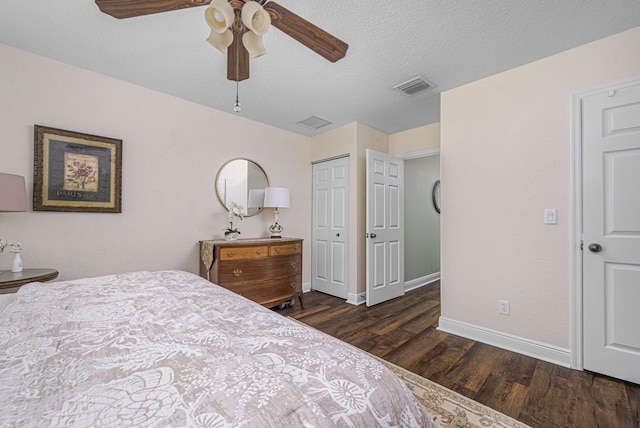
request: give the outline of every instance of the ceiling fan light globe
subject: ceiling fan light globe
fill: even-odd
[[[235,18],[235,14],[231,5],[225,0],[214,0],[209,4],[211,5],[205,9],[205,19],[210,28],[217,33],[224,33],[232,24]]]
[[[257,58],[266,54],[267,52],[264,45],[264,40],[262,36],[255,33],[251,31],[248,31],[243,34],[242,38],[243,44],[245,48],[248,52],[251,59]]]
[[[219,33],[212,29],[211,33],[207,40],[208,44],[209,43],[218,50],[223,53],[225,53],[227,48],[230,46],[233,41],[233,33],[227,29],[223,33]]]
[[[271,22],[271,18],[268,12],[256,1],[247,1],[242,8],[241,16],[243,24],[250,30],[259,35],[264,35],[269,29]]]

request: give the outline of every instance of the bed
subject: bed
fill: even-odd
[[[137,272],[71,281],[26,284],[0,307],[0,426],[118,426],[271,427],[435,427],[430,417],[400,380],[383,365],[370,356],[347,344],[283,316],[190,273],[177,271]]]

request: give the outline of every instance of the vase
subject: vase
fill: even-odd
[[[20,253],[15,253],[14,260],[13,259],[12,265],[11,272],[16,273],[22,272],[23,270],[23,262],[21,258]]]
[[[231,232],[233,233],[228,233],[226,236],[226,240],[233,241],[238,239],[239,238],[239,234],[235,232]]]

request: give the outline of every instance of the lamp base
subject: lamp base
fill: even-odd
[[[279,223],[275,222],[275,223],[271,225],[268,229],[271,235],[270,237],[273,238],[281,238],[282,236],[283,229],[284,229]]]

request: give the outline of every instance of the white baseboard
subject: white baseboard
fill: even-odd
[[[404,291],[406,292],[434,282],[440,279],[440,271],[432,274],[428,275],[405,282],[404,287]]]
[[[366,303],[366,292],[362,292],[356,294],[352,293],[348,293],[346,302],[350,304],[356,305],[360,305]]]
[[[458,321],[440,317],[438,329],[444,332],[453,334],[508,350],[535,358],[569,368],[572,366],[572,355],[570,350],[511,335]]]
[[[303,283],[302,286],[302,292],[305,293],[310,292],[311,290],[311,283]]]
[[[440,279],[440,272],[436,272],[436,273],[405,282],[404,287],[405,292],[412,290],[436,281]],[[356,305],[360,305],[366,303],[366,292],[356,293],[348,293],[346,302],[350,304]]]

